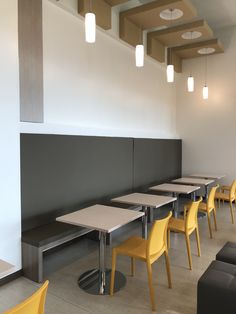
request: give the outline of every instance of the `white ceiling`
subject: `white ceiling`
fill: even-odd
[[[236,24],[236,0],[191,0],[191,1],[198,11],[198,15],[206,20],[209,24],[214,30],[219,29],[225,27],[235,26]]]

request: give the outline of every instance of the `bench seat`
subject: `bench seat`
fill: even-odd
[[[87,234],[93,231],[93,230],[81,227],[71,225],[55,221],[49,224],[45,225],[26,231],[22,233],[22,263],[24,276],[34,281],[39,283],[43,281],[43,253],[47,251],[60,245],[82,236]]]

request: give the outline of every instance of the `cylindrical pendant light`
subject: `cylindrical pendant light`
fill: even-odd
[[[136,46],[135,57],[136,63],[136,67],[143,67],[144,65],[144,46],[143,44],[139,44],[137,45]]]
[[[168,65],[167,66],[167,82],[169,83],[173,83],[174,81],[174,65],[170,64]]]
[[[190,74],[187,81],[188,92],[194,92],[194,77],[192,75],[192,63],[191,66]],[[193,38],[193,33],[191,30],[190,38],[191,42]]]
[[[194,78],[191,74],[188,78],[187,83],[188,88],[188,92],[194,92]]]
[[[209,95],[208,85],[207,87],[206,84],[203,88],[203,99],[206,100],[208,99]]]
[[[85,39],[87,43],[95,43],[96,39],[96,17],[94,13],[92,13],[92,4],[91,0],[90,1],[89,12],[85,14]]]
[[[207,84],[207,54],[205,57],[205,84],[203,88],[202,94],[203,100],[207,100],[209,96],[209,90]]]
[[[169,83],[173,83],[174,81],[174,65],[172,63],[172,53],[171,48],[169,48],[168,61],[167,70],[166,75],[167,73],[167,82]],[[173,14],[173,9],[170,9],[170,26],[172,26]]]
[[[143,37],[142,28],[140,31],[140,35],[139,44],[136,45],[135,55],[135,59],[136,67],[143,67],[144,65],[144,52]]]

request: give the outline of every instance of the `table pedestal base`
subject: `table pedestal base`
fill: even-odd
[[[109,295],[110,285],[111,270],[107,269],[105,273],[105,288],[103,292],[102,293],[100,292],[99,281],[99,271],[98,269],[94,269],[86,272],[79,277],[78,282],[79,287],[86,292],[93,295]],[[114,293],[117,292],[123,288],[126,284],[126,278],[121,272],[117,271],[116,270],[115,275]]]

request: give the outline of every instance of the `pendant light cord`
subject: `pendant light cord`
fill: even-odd
[[[205,86],[207,86],[207,81],[208,67],[207,58],[207,54],[205,57]]]
[[[171,12],[170,23],[170,29],[172,27],[173,17],[173,10],[171,7],[170,12]],[[171,46],[169,51],[170,53],[170,61],[169,59],[171,65],[172,63],[172,53]]]
[[[140,28],[140,33],[139,40],[141,45],[143,45],[143,30],[141,25]]]
[[[192,62],[191,61],[190,72],[190,77],[192,77],[192,74],[193,70],[192,72],[193,68]],[[191,31],[191,41],[192,43],[193,35],[193,31]]]
[[[89,12],[92,13],[92,0],[89,0]]]

